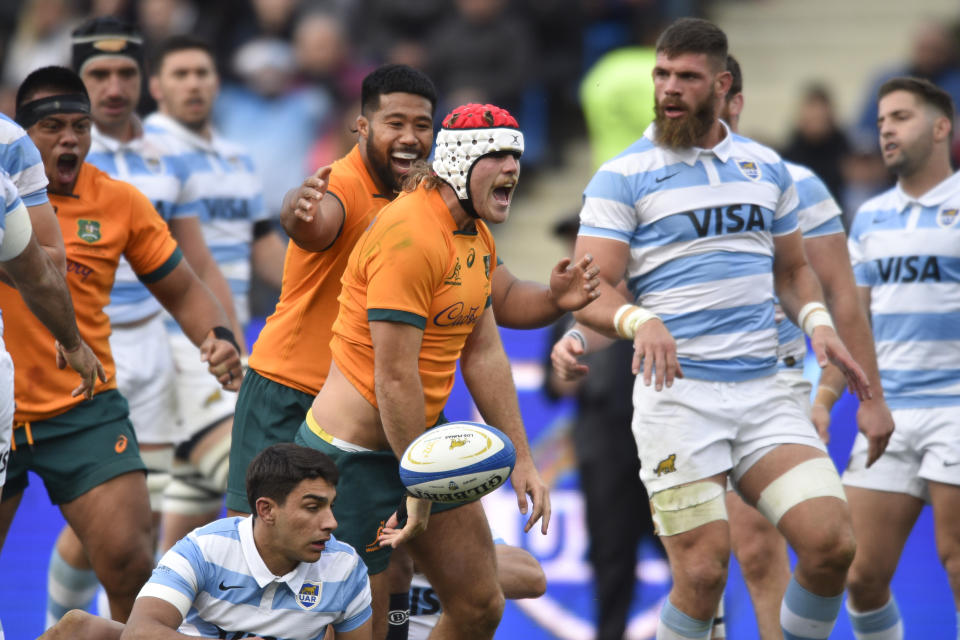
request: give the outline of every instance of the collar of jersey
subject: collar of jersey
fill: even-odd
[[[712,148],[708,149],[693,147],[678,150],[657,146],[657,148],[666,156],[669,164],[683,162],[692,167],[701,155],[712,155],[717,157],[720,161],[725,163],[731,156],[733,149],[732,133],[726,123],[721,120],[719,121],[725,132],[724,138]],[[655,124],[651,123],[644,132],[644,137],[655,143]]]
[[[916,203],[924,207],[937,207],[942,204],[951,196],[956,194],[960,188],[960,171],[953,173],[953,174],[931,189],[918,198],[915,198],[905,193],[901,188],[899,182],[894,188],[895,199],[898,213],[902,213]]]
[[[218,153],[218,135],[213,131],[210,141],[195,133],[172,118],[160,112],[154,112],[147,117],[146,122],[147,125],[158,127],[174,137],[179,139],[192,147],[205,151],[214,153]]]
[[[115,153],[128,148],[135,148],[142,139],[144,134],[142,121],[135,113],[132,117],[134,123],[135,135],[130,141],[124,142],[106,135],[99,129],[95,123],[91,126],[91,141],[93,146],[99,146],[111,153]]]
[[[273,581],[286,583],[295,595],[299,592],[307,575],[311,564],[300,562],[294,570],[282,576],[275,576],[265,564],[256,547],[253,536],[253,517],[249,516],[240,520],[237,526],[241,547],[246,563],[249,567],[251,576],[255,579],[259,587],[264,588]]]

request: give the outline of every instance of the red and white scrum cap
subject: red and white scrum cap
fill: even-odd
[[[472,103],[457,107],[447,115],[436,138],[433,167],[438,176],[453,187],[460,200],[470,200],[468,187],[470,173],[477,160],[486,155],[506,151],[521,155],[524,148],[524,139],[516,119],[506,110],[490,104],[478,104]]]

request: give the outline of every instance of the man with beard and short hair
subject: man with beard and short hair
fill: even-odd
[[[809,335],[819,364],[837,363],[858,395],[869,396],[869,383],[834,331],[818,283],[805,258],[797,218],[797,193],[789,171],[774,151],[732,133],[716,114],[731,85],[725,33],[706,20],[683,18],[666,29],[658,41],[654,71],[656,119],[641,139],[600,169],[586,188],[576,253],[596,255],[603,285],[600,298],[575,314],[580,321],[605,335],[633,340],[635,374],[633,428],[655,523],[671,563],[674,585],[660,615],[657,639],[707,638],[726,578],[730,542],[724,496],[728,474],[748,503],[758,506],[795,548],[799,560],[781,607],[781,625],[790,638],[826,638],[839,612],[845,576],[856,545],[840,479],[809,420],[784,385],[778,383],[774,285],[785,313]],[[615,289],[627,280],[633,300]]]
[[[950,148],[955,128],[955,107],[948,93],[925,79],[903,77],[891,79],[880,87],[877,120],[883,162],[897,178],[896,186],[866,202],[855,215],[848,243],[862,305],[870,312],[884,392],[897,426],[885,455],[871,467],[868,443],[858,434],[843,478],[856,531],[883,535],[863,535],[849,572],[847,606],[854,635],[857,639],[893,640],[924,635],[917,630],[907,635],[890,586],[904,546],[926,502],[933,508],[937,552],[948,576],[957,615],[960,620],[960,521],[955,517],[960,505],[960,388],[957,383],[960,352],[957,329],[960,316],[960,175],[951,168]]]

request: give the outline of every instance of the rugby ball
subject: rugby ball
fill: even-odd
[[[505,434],[493,427],[478,423],[462,421],[443,424],[427,430],[410,444],[401,458],[399,471],[402,482],[412,495],[438,502],[466,502],[475,500],[504,484],[514,468],[516,453],[513,444]]]

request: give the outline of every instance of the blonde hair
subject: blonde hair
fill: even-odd
[[[436,174],[430,164],[425,160],[418,160],[412,165],[410,170],[403,179],[402,187],[404,191],[411,192],[415,190],[422,184],[425,189],[437,189],[443,182]]]

